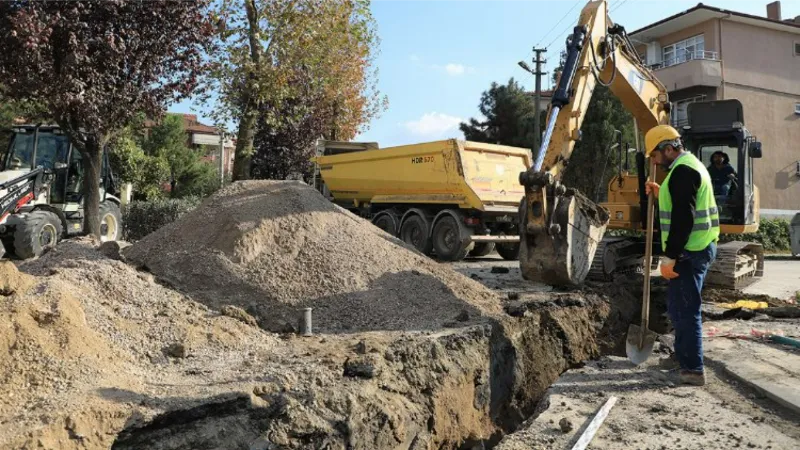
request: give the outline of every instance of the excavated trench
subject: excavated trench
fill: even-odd
[[[257,449],[289,448],[352,449],[457,449],[490,448],[537,411],[537,405],[548,387],[565,371],[604,354],[624,354],[624,340],[628,325],[639,316],[639,298],[633,286],[608,285],[591,286],[581,291],[540,295],[523,301],[508,302],[504,308],[508,316],[465,327],[445,329],[438,332],[402,335],[383,346],[366,336],[350,355],[342,355],[325,370],[311,370],[298,374],[296,386],[265,383],[250,391],[212,398],[192,408],[167,412],[145,422],[133,420],[115,438],[112,449],[244,448]]]

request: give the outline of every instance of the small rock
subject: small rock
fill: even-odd
[[[496,274],[505,274],[510,272],[510,269],[506,267],[498,266],[493,266],[491,269],[491,273]]]
[[[567,403],[564,401],[562,401],[561,404],[561,406],[567,406]]]
[[[359,354],[366,354],[368,349],[366,344],[364,340],[360,340],[354,347],[354,351]]]
[[[97,251],[105,256],[110,259],[117,260],[123,260],[124,256],[123,253],[126,248],[131,246],[131,244],[127,242],[121,241],[108,241],[103,243],[98,247]]]
[[[559,426],[561,430],[563,433],[567,433],[573,430],[574,427],[571,421],[565,417],[559,421]]]
[[[164,355],[175,358],[185,358],[187,355],[187,349],[183,344],[179,343],[173,343],[163,349]]]
[[[456,316],[455,320],[461,322],[466,322],[470,320],[470,316],[469,312],[465,309],[464,309]]]
[[[475,280],[479,280],[482,278],[476,274],[471,274],[470,277],[471,278]]]
[[[231,317],[249,325],[256,327],[258,326],[256,319],[241,308],[233,305],[225,305],[220,309],[220,313],[225,316]]]

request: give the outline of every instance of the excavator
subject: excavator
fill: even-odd
[[[586,278],[610,280],[617,274],[641,268],[645,251],[645,239],[634,235],[652,225],[657,234],[658,220],[651,224],[646,223],[645,160],[643,149],[636,149],[637,174],[622,170],[609,182],[608,201],[599,205],[561,183],[560,178],[568,164],[576,143],[581,137],[580,129],[596,85],[607,86],[634,118],[637,136],[660,124],[669,124],[671,106],[666,88],[642,61],[622,26],[611,21],[606,0],[588,1],[571,34],[567,37],[564,64],[548,109],[548,119],[536,159],[528,170],[520,174],[519,181],[526,193],[519,207],[520,238],[520,267],[523,278],[556,286],[573,286],[581,284]],[[759,220],[758,188],[753,185],[752,159],[761,157],[761,145],[745,127],[742,105],[737,99],[692,103],[687,110],[688,124],[681,132],[685,147],[707,164],[714,151],[729,151],[735,156],[737,177],[732,195],[717,196],[722,234],[743,234],[757,231]],[[717,260],[708,271],[706,284],[724,288],[739,289],[763,275],[763,247],[756,243],[735,241],[719,244]],[[631,237],[604,236],[608,228],[628,231]],[[662,169],[656,169],[655,179],[660,182],[667,175]],[[654,245],[653,255],[661,254],[660,245]]]

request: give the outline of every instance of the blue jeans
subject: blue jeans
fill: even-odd
[[[674,328],[675,336],[675,354],[682,370],[703,373],[702,331],[701,308],[701,292],[706,274],[708,269],[716,257],[717,249],[715,243],[711,243],[706,249],[699,251],[684,251],[676,262],[675,270],[680,276],[669,281],[668,290],[668,312]]]

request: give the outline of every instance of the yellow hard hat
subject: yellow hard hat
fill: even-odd
[[[667,125],[659,125],[647,131],[645,138],[645,154],[648,158],[657,145],[665,141],[671,141],[680,138],[680,134],[674,127]]]

